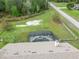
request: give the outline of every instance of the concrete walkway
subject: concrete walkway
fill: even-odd
[[[49,5],[52,7],[60,14],[64,17],[66,18],[66,20],[73,24],[75,27],[79,29],[79,22],[77,21],[73,18],[67,14],[65,13],[57,7],[51,2],[49,2]]]

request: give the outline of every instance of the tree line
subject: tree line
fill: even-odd
[[[54,0],[52,1],[61,2],[75,2],[79,3],[79,0]]]
[[[48,9],[48,0],[0,0],[0,12],[5,12],[10,14],[14,16],[28,15],[36,13],[40,13],[38,12]]]

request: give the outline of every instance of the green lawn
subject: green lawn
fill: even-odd
[[[14,28],[14,30],[9,32],[4,31],[6,32],[4,32],[0,35],[3,40],[4,38],[4,41],[2,42],[0,42],[0,47],[2,47],[6,44],[9,43],[22,42],[28,42],[28,36],[29,32],[36,31],[45,30],[49,30],[53,32],[60,40],[74,40],[74,37],[66,30],[62,24],[59,24],[53,21],[52,19],[55,12],[53,9],[48,9],[50,10],[44,11],[46,12],[38,16],[31,18],[21,21],[17,21],[19,22],[22,23],[20,22],[25,23],[27,21],[31,20],[42,19],[43,21],[41,25],[37,26],[23,27],[18,28],[20,27],[14,27],[17,25],[14,25],[18,22],[13,22]]]
[[[70,44],[79,49],[79,38],[78,40],[68,41]]]
[[[53,3],[57,6],[60,7],[66,7],[67,3],[63,2],[62,3],[58,2],[60,3]]]

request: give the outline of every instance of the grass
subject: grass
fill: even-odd
[[[78,21],[79,21],[79,11],[77,10],[72,10],[64,9],[60,9],[62,10],[67,13],[67,14],[71,16]],[[67,25],[68,26],[69,26],[72,31],[79,37],[79,29],[78,29],[71,24],[67,21],[65,19],[63,20]],[[75,40],[76,39],[68,41],[66,42],[68,42],[74,46],[79,49],[79,39]],[[66,7],[67,3],[63,4],[65,3],[53,3],[58,7]],[[63,18],[63,17],[62,16],[62,18]]]
[[[5,40],[2,42],[0,42],[0,48],[4,46],[5,44],[9,43],[22,42],[28,42],[28,36],[29,32],[35,31],[46,30],[52,31],[58,38],[62,40],[67,40],[65,39],[70,40],[74,40],[74,37],[66,30],[62,24],[59,24],[53,21],[52,18],[53,20],[53,16],[55,13],[56,12],[52,9],[50,9],[45,12],[45,13],[38,16],[36,16],[32,18],[27,19],[22,21],[18,21],[18,22],[23,23],[24,23],[31,20],[42,19],[43,21],[41,25],[37,26],[23,27],[19,28],[21,27],[15,27],[17,22],[13,22],[12,23],[14,27],[14,30],[9,32],[4,31],[6,32],[3,32],[0,36]]]
[[[79,21],[79,10],[74,10],[62,9],[63,11],[67,13],[67,14],[71,16],[78,21]]]
[[[79,38],[78,40],[68,41],[70,44],[79,49]]]
[[[66,7],[67,3],[63,2],[62,3],[58,2],[60,3],[53,3],[57,6],[60,7]]]

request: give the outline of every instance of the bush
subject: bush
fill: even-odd
[[[73,6],[74,8],[74,3],[72,2],[67,4],[67,8],[70,10],[72,10]]]
[[[58,13],[55,13],[53,16],[53,21],[58,24],[62,24],[61,19],[61,18]]]

